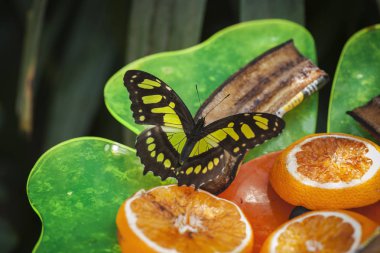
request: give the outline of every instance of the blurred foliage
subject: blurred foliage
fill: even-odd
[[[188,47],[196,44],[199,42],[201,34],[205,8],[207,0],[180,1],[174,0],[131,0],[132,4],[130,8],[131,14],[128,19],[127,32],[128,30],[126,49],[126,61],[129,62],[146,55],[162,51],[174,50]]]
[[[286,19],[291,20],[300,24],[304,26],[304,19],[305,5],[304,1],[300,0],[273,0],[269,1],[265,0],[240,0],[240,7],[239,11],[240,21],[245,21],[254,19],[277,18]]]
[[[27,14],[26,29],[24,39],[23,48],[22,63],[20,67],[19,84],[19,88],[17,93],[16,110],[19,120],[19,126],[21,131],[28,135],[32,134],[33,128],[33,88],[36,75],[37,61],[39,49],[42,26],[46,7],[46,0],[39,0],[33,2],[31,9]]]
[[[17,241],[17,237],[16,233],[10,223],[11,222],[9,222],[2,218],[0,218],[0,243],[2,252],[9,252],[16,247]]]
[[[46,1],[46,9],[41,11],[40,0],[1,0],[0,5],[0,47],[2,78],[0,88],[0,137],[3,143],[0,148],[0,208],[1,212],[0,249],[5,252],[30,252],[40,233],[40,226],[38,218],[33,212],[27,200],[25,189],[26,180],[32,166],[46,149],[64,140],[79,136],[90,135],[100,136],[124,143],[123,129],[111,116],[105,108],[102,91],[106,80],[129,61],[154,52],[184,48],[204,40],[222,28],[244,20],[264,18],[287,18],[302,24],[312,33],[316,42],[319,66],[333,76],[337,62],[345,41],[353,34],[364,27],[380,22],[380,0],[339,0],[335,1],[321,0],[265,0],[202,0],[192,1],[170,0],[115,0],[109,1],[91,0],[66,1],[62,0]],[[16,113],[16,100],[18,96],[20,103],[27,103],[30,110],[20,110],[33,119],[28,127],[34,130],[25,136],[20,129],[21,120]],[[331,85],[327,85],[320,93],[319,131],[325,131],[328,100]],[[25,79],[25,66],[29,65],[34,69],[33,82],[28,89],[20,88]],[[43,13],[42,21],[31,25],[33,13]],[[30,41],[37,41],[35,45],[28,43],[28,36]],[[23,100],[29,96],[30,100]]]

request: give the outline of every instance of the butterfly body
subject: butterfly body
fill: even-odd
[[[205,122],[204,118],[200,118],[196,123],[193,129],[192,130],[188,135],[187,133],[187,140],[180,155],[180,164],[183,164],[184,162],[189,156],[196,143],[204,133],[204,128]]]
[[[225,157],[226,151],[233,156],[242,156],[250,149],[279,134],[285,125],[284,121],[275,115],[264,113],[245,113],[228,116],[205,126],[205,119],[201,117],[195,122],[188,109],[178,95],[164,82],[151,74],[137,70],[128,70],[124,77],[124,83],[130,95],[131,107],[136,124],[152,125],[137,136],[136,145],[137,154],[144,165],[144,173],[150,171],[164,179],[168,177],[173,177],[177,179],[179,184],[193,185],[197,188],[212,180],[217,180],[226,165]]]

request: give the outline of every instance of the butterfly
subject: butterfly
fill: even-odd
[[[204,117],[194,120],[189,110],[179,96],[162,80],[146,72],[139,70],[128,70],[124,76],[124,84],[128,91],[135,123],[151,126],[137,136],[136,145],[137,154],[144,166],[144,175],[150,170],[156,176],[160,176],[162,180],[172,176],[178,180],[178,185],[193,185],[196,189],[213,180],[217,179],[226,165],[225,152],[233,156],[242,156],[250,149],[279,134],[285,126],[285,122],[275,115],[266,113],[243,113],[225,117],[206,125]]]

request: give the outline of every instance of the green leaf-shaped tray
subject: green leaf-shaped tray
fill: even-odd
[[[118,252],[115,222],[114,222],[118,208],[125,199],[140,189],[147,189],[162,184],[175,183],[169,180],[162,182],[150,173],[143,177],[143,169],[133,149],[106,139],[91,137],[82,137],[63,142],[46,152],[35,165],[30,175],[27,188],[31,204],[41,219],[43,226],[43,231],[36,249],[40,252]]]
[[[28,182],[27,189],[30,203],[42,220],[42,231],[40,239],[35,248],[35,252],[118,252],[115,219],[116,212],[124,200],[139,189],[143,188],[147,189],[154,186],[175,182],[171,181],[161,182],[159,178],[151,175],[142,176],[142,168],[132,149],[109,140],[92,137],[84,137],[67,141],[47,151],[38,161],[32,170]],[[109,81],[105,89],[106,103],[112,115],[120,122],[136,133],[141,132],[141,127],[134,124],[131,114],[127,90],[123,87],[122,78],[126,70],[134,68],[145,70],[154,74],[168,82],[184,100],[193,114],[199,106],[194,85],[198,85],[202,100],[205,100],[210,93],[230,75],[258,55],[270,48],[290,39],[294,39],[296,47],[306,56],[315,61],[315,52],[313,38],[303,27],[291,22],[279,20],[266,20],[243,23],[224,29],[206,41],[194,47],[180,51],[157,54],[134,62],[117,72]],[[296,109],[286,115],[287,129],[282,136],[269,142],[265,149],[260,150],[258,154],[280,149],[301,136],[314,132],[316,120],[317,97],[313,96]]]
[[[341,54],[335,75],[331,92],[328,119],[327,132],[342,132],[364,137],[375,141],[366,130],[365,130],[350,116],[346,112],[352,110],[357,107],[365,104],[374,97],[380,94],[380,25],[376,25],[364,29],[358,32],[351,37],[346,44]]]

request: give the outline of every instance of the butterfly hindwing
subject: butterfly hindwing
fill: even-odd
[[[129,91],[130,99],[132,103],[131,108],[133,112],[133,116],[137,124],[160,125],[178,128],[183,128],[186,133],[190,132],[194,125],[193,119],[188,109],[176,93],[164,82],[158,78],[146,72],[138,70],[128,70],[124,77],[124,84]]]
[[[177,174],[178,184],[181,185],[193,185],[198,188],[207,182],[213,180],[218,180],[218,178],[225,167],[225,158],[224,149],[220,146],[219,146],[200,155],[196,157],[189,157],[183,165],[178,170]]]
[[[170,134],[177,134],[181,135],[181,133],[177,131],[172,133],[165,131],[160,126],[156,126],[142,132],[137,138],[136,145],[137,154],[140,158],[145,167],[144,170],[144,174],[148,172],[148,171],[152,171],[155,176],[160,176],[163,180],[169,177],[175,177],[175,171],[179,166],[179,157],[180,145],[177,150],[175,145],[173,145],[169,139]]]

